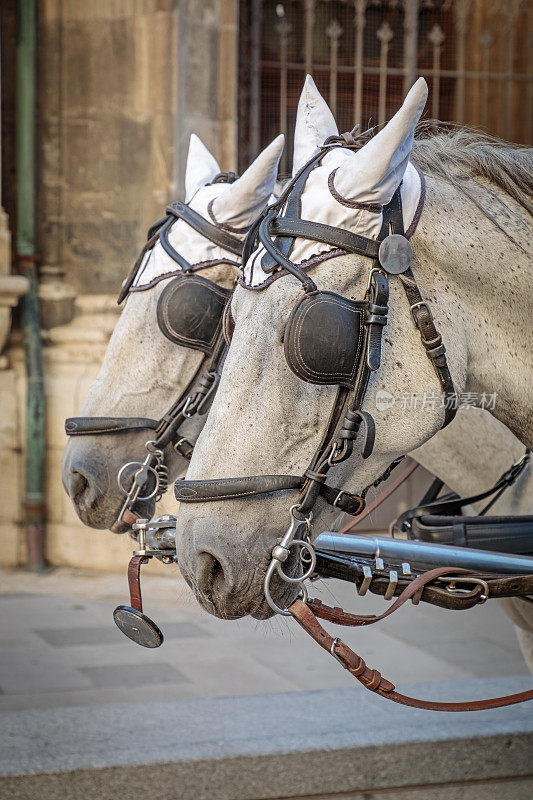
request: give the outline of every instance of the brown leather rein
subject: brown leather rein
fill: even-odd
[[[428,583],[442,576],[456,576],[473,574],[466,570],[442,567],[422,573],[409,585],[403,591],[389,608],[382,615],[357,615],[346,612],[340,608],[332,608],[323,604],[319,600],[309,599],[306,604],[300,599],[295,600],[288,610],[301,627],[322,647],[327,651],[367,689],[387,699],[400,704],[424,710],[456,712],[488,710],[524,702],[533,699],[533,690],[482,700],[454,702],[440,702],[416,698],[399,693],[393,683],[382,676],[378,670],[368,667],[363,659],[338,637],[332,637],[318,621],[318,617],[346,626],[359,627],[373,624],[391,615]]]

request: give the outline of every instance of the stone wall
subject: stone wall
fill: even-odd
[[[234,0],[44,0],[38,4],[38,144],[39,150],[38,211],[45,382],[47,402],[47,558],[50,563],[122,571],[131,550],[130,539],[85,528],[78,519],[61,484],[61,459],[66,440],[63,427],[65,417],[76,415],[101,362],[109,336],[117,320],[116,297],[120,282],[130,269],[150,224],[161,215],[167,202],[183,195],[183,174],[190,132],[198,133],[220,161],[222,169],[236,169],[236,78],[238,5]],[[14,566],[24,564],[25,548],[22,524],[24,415],[25,390],[24,357],[19,331],[14,333],[0,370],[0,430],[3,509],[0,524],[0,564]],[[169,492],[168,508],[161,504],[161,514],[173,510]]]
[[[39,136],[40,173],[39,238],[44,276],[58,271],[79,292],[115,294],[120,276],[127,272],[141,245],[149,225],[160,216],[166,203],[182,194],[184,166],[190,132],[198,132],[228,170],[236,163],[236,112],[237,4],[232,0],[181,0],[92,0],[46,0],[40,5],[39,40],[40,63]]]
[[[131,553],[132,544],[129,538],[87,528],[79,520],[61,482],[61,459],[67,439],[64,430],[64,418],[77,414],[85,396],[100,367],[108,340],[118,316],[115,299],[105,295],[83,295],[76,300],[75,315],[71,323],[53,328],[44,334],[43,358],[44,362],[47,421],[46,499],[47,503],[46,557],[50,564],[93,568],[102,571],[122,571]],[[15,336],[10,353],[13,369],[4,373],[0,371],[0,395],[10,418],[16,420],[16,429],[0,430],[0,437],[4,436],[11,462],[11,468],[5,471],[9,485],[6,495],[8,514],[5,528],[2,532],[2,564],[12,566],[24,563],[25,547],[17,496],[22,497],[22,459],[16,443],[24,441],[24,414],[19,411],[24,408],[25,394],[24,356],[20,340]],[[170,493],[160,505],[160,513],[171,513],[175,508]],[[9,379],[2,382],[4,374]]]

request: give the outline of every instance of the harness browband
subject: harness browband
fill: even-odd
[[[167,255],[186,272],[194,271],[194,266],[183,257],[171,244],[168,237],[171,228],[177,220],[181,219],[204,237],[220,247],[242,258],[244,242],[207,220],[188,205],[180,201],[175,201],[166,207],[167,216],[157,221],[148,231],[147,240],[138,257],[130,273],[123,282],[117,301],[119,305],[124,301],[133,285],[146,254],[159,240]],[[212,183],[231,182],[235,180],[235,173],[222,173],[214,179]]]
[[[365,458],[371,454],[375,435],[375,426],[372,416],[361,408],[371,374],[380,366],[382,330],[387,321],[388,281],[379,260],[379,247],[389,233],[404,235],[400,187],[395,192],[389,204],[383,208],[383,222],[377,241],[342,229],[301,219],[301,195],[308,177],[331,147],[356,147],[360,145],[349,134],[338,137],[330,137],[315,155],[300,169],[273,206],[268,207],[253,225],[245,241],[243,263],[249,259],[259,240],[266,250],[261,262],[262,270],[267,273],[282,269],[291,274],[301,282],[306,294],[318,293],[317,286],[309,275],[288,258],[296,237],[312,239],[373,259],[366,299],[367,310],[364,328],[363,351],[367,357],[360,359],[354,388],[339,387],[329,422],[321,443],[303,476],[281,475],[264,475],[194,481],[180,480],[175,483],[175,498],[183,503],[206,502],[252,496],[291,489],[300,490],[299,511],[304,517],[310,512],[318,496],[345,512],[355,516],[363,510],[365,505],[364,495],[355,495],[325,484],[329,468],[350,456],[360,431],[364,433],[362,453]],[[413,320],[420,333],[422,343],[441,384],[445,398],[444,428],[456,414],[455,393],[441,337],[436,328],[429,308],[423,299],[410,267],[398,275],[410,303]]]
[[[132,417],[73,417],[65,420],[65,430],[68,436],[96,435],[143,430],[154,430],[153,447],[162,451],[174,438],[173,448],[188,461],[192,457],[193,444],[178,434],[179,429],[188,417],[206,412],[218,383],[218,370],[226,348],[222,331],[215,341],[212,353],[205,353],[197,369],[184,390],[160,420]],[[132,289],[146,254],[159,240],[165,252],[181,267],[176,274],[189,273],[195,269],[171,244],[168,237],[174,223],[180,218],[207,239],[238,256],[242,256],[244,242],[208,221],[184,202],[173,202],[166,207],[167,215],[152,225],[147,234],[147,240],[130,273],[124,281],[117,301],[120,305]],[[235,173],[220,173],[211,183],[232,182],[236,179]],[[162,278],[172,277],[172,273],[166,273]]]

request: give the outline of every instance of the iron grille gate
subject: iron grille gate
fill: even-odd
[[[281,131],[288,137],[281,173],[289,169],[296,106],[305,74],[310,72],[332,108],[341,130],[349,130],[358,121],[363,128],[387,120],[398,107],[405,93],[420,74],[427,78],[431,93],[425,116],[448,121],[477,125],[504,138],[531,144],[533,120],[533,7],[525,0],[283,0],[251,0],[240,3],[239,128],[239,156],[241,169],[272,138]]]

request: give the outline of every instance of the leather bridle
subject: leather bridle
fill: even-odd
[[[331,505],[354,516],[362,512],[365,505],[364,495],[355,495],[326,483],[329,469],[351,457],[357,439],[361,440],[362,458],[367,458],[373,450],[375,431],[374,419],[362,406],[371,374],[380,367],[382,330],[387,321],[389,287],[387,275],[397,276],[406,292],[413,320],[420,333],[422,343],[440,382],[445,399],[444,428],[456,414],[455,392],[441,336],[437,330],[429,307],[423,299],[410,266],[412,251],[404,232],[400,187],[395,192],[389,204],[383,208],[383,222],[377,241],[339,228],[300,219],[301,196],[310,173],[333,147],[357,148],[361,145],[350,133],[338,137],[330,137],[319,150],[299,171],[285,189],[277,202],[266,210],[253,225],[246,239],[243,258],[245,264],[259,240],[267,252],[261,263],[264,272],[285,271],[300,280],[306,296],[311,297],[321,294],[312,278],[289,258],[296,237],[316,240],[372,259],[365,298],[362,304],[364,310],[363,343],[355,377],[351,386],[339,386],[330,418],[320,444],[303,476],[265,475],[209,480],[178,480],[175,485],[176,498],[183,503],[208,502],[297,489],[300,493],[298,503],[291,507],[291,524],[280,544],[275,547],[265,583],[265,597],[274,611],[287,614],[271,598],[269,588],[270,579],[275,571],[285,580],[299,583],[305,593],[302,581],[313,573],[314,553],[308,539],[312,511],[319,496]],[[288,557],[290,547],[302,525],[306,528],[303,540],[297,539],[307,551],[309,567],[299,579],[288,577],[280,567]],[[400,247],[403,261],[389,257],[391,243]],[[398,460],[387,469],[389,473]]]
[[[186,419],[207,413],[219,381],[219,370],[227,345],[221,328],[209,353],[205,351],[197,369],[185,388],[163,416],[158,420],[141,417],[73,417],[65,420],[65,430],[68,436],[105,435],[149,429],[154,433],[145,444],[147,455],[144,462],[128,462],[122,466],[117,477],[126,498],[116,522],[126,521],[130,525],[137,519],[131,512],[136,501],[155,499],[157,503],[168,487],[168,469],[164,462],[164,449],[169,445],[186,460],[190,460],[194,445],[179,432]],[[174,248],[169,239],[170,229],[179,218],[208,240],[241,258],[244,245],[242,240],[207,220],[184,202],[173,202],[166,208],[167,214],[149,229],[146,242],[129,274],[122,285],[117,304],[122,303],[131,291],[144,291],[152,288],[156,282],[177,276],[189,275],[218,264],[229,263],[233,269],[234,263],[223,259],[192,265]],[[134,285],[146,255],[158,241],[179,269],[166,273],[142,287]],[[211,183],[230,183],[236,180],[235,173],[221,173]]]
[[[309,174],[320,162],[330,147],[358,147],[351,134],[329,138],[315,156],[298,172],[275,205],[267,210],[254,225],[247,238],[243,258],[245,265],[258,238],[268,252],[261,262],[263,270],[290,273],[301,282],[306,296],[319,294],[315,281],[289,259],[295,237],[312,239],[373,259],[365,300],[364,342],[353,386],[339,388],[331,415],[320,445],[303,476],[267,475],[204,481],[176,481],[176,498],[182,502],[204,502],[257,495],[299,488],[299,502],[290,508],[291,524],[280,542],[273,549],[264,582],[264,594],[269,605],[277,613],[293,617],[308,634],[369,690],[397,703],[427,710],[454,712],[484,710],[533,700],[533,689],[507,696],[464,702],[436,702],[403,695],[377,670],[368,667],[363,659],[339,638],[331,636],[319,623],[318,617],[343,625],[362,626],[375,623],[395,612],[409,599],[419,598],[435,581],[473,582],[486,587],[486,594],[477,593],[475,600],[480,602],[488,597],[493,585],[501,583],[505,576],[481,576],[468,570],[443,567],[427,571],[408,583],[390,607],[381,615],[354,615],[309,599],[304,581],[316,572],[316,553],[309,540],[312,511],[318,496],[342,510],[356,516],[364,510],[364,491],[359,497],[326,485],[328,469],[350,457],[362,429],[362,456],[369,457],[375,439],[373,418],[361,408],[371,373],[379,368],[382,331],[387,320],[388,274],[397,275],[405,291],[413,320],[420,333],[422,343],[438,377],[445,399],[443,428],[453,419],[458,405],[442,339],[435,326],[429,306],[423,299],[410,266],[389,258],[384,245],[394,237],[405,237],[399,186],[383,212],[383,225],[376,241],[342,230],[300,219],[300,197]],[[278,606],[271,596],[270,583],[275,573],[284,581],[299,587],[300,595],[285,609]],[[282,568],[294,545],[298,545],[301,567],[295,576],[287,575]],[[531,589],[531,576],[521,576],[523,594]],[[400,252],[407,253],[405,245],[400,242]],[[387,476],[399,459],[388,466]]]

